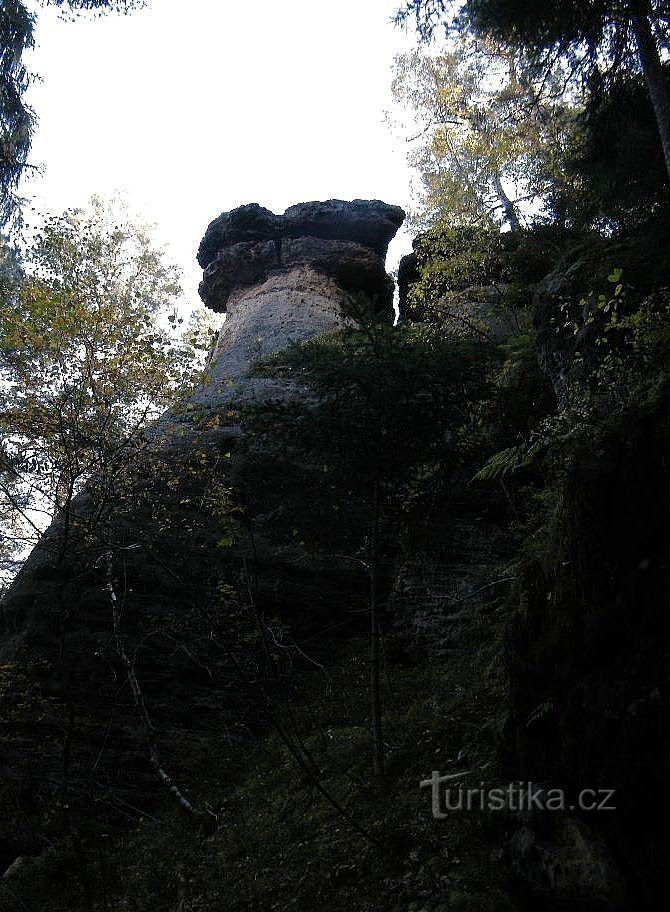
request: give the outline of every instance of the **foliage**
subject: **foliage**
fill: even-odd
[[[147,0],[46,0],[49,4],[75,14],[80,11],[97,11],[104,13],[108,11],[123,14],[127,14],[145,6]]]
[[[81,880],[87,872],[93,898],[88,908],[128,912],[139,907],[174,911],[182,905],[199,911],[218,906],[238,912],[252,907],[270,910],[319,908],[331,912],[393,907],[440,908],[447,881],[450,896],[467,896],[484,912],[512,912],[515,903],[504,899],[505,866],[491,857],[491,818],[475,813],[454,815],[446,834],[430,816],[430,797],[418,788],[427,764],[461,746],[483,764],[493,759],[493,734],[504,718],[501,673],[495,663],[502,646],[504,616],[492,611],[471,635],[467,649],[443,662],[408,665],[389,655],[389,670],[393,677],[393,698],[388,707],[388,736],[394,747],[383,789],[375,788],[368,771],[366,728],[367,667],[366,643],[357,637],[335,651],[327,673],[318,672],[306,677],[285,716],[293,719],[326,784],[358,822],[383,842],[383,852],[365,840],[321,799],[279,736],[272,733],[237,743],[210,731],[204,752],[192,732],[181,740],[185,766],[192,772],[194,801],[214,807],[219,815],[213,834],[185,825],[185,817],[164,800],[133,830],[108,834],[102,841],[86,840],[84,858],[77,859],[70,842],[30,863],[13,878],[0,882],[0,901],[9,912],[20,912],[24,904],[50,912],[87,909]]]
[[[668,183],[654,115],[646,87],[640,77],[622,74],[607,81],[593,82],[583,108],[576,116],[573,127],[565,139],[564,167],[569,179],[556,185],[551,193],[550,210],[557,221],[579,227],[591,227],[608,232],[634,229],[648,220],[650,215],[668,205]]]
[[[72,210],[48,219],[23,257],[21,277],[14,273],[5,280],[0,308],[0,347],[2,351],[2,388],[0,396],[0,430],[5,461],[3,466],[23,495],[3,486],[3,513],[19,513],[32,534],[45,526],[44,518],[64,510],[88,477],[120,470],[144,426],[194,379],[195,349],[160,322],[180,321],[174,309],[180,293],[177,273],[153,244],[148,229],[131,223],[119,206],[115,212],[96,199],[90,211]]]
[[[423,38],[429,38],[438,22],[442,21],[447,31],[463,36],[470,34],[489,37],[521,52],[523,57],[521,70],[526,78],[540,78],[538,101],[558,61],[563,61],[567,69],[566,87],[571,84],[580,90],[626,74],[643,73],[653,107],[667,171],[670,176],[670,100],[661,67],[661,54],[670,48],[670,7],[667,0],[590,0],[586,3],[570,0],[547,4],[539,4],[530,0],[467,0],[463,3],[450,3],[443,0],[409,0],[397,14],[397,21],[406,21],[413,15]]]
[[[563,295],[557,302],[551,330],[554,336],[572,338],[576,342],[569,350],[569,370],[566,376],[557,410],[539,420],[517,444],[495,454],[477,474],[480,480],[494,480],[539,461],[553,472],[564,471],[581,459],[585,451],[591,451],[612,433],[612,428],[623,425],[632,420],[639,421],[640,415],[662,412],[670,390],[670,291],[665,287],[643,296],[622,282],[622,269],[616,268],[609,275],[609,289],[601,292],[590,291],[578,298]]]
[[[574,66],[595,66],[607,59],[615,66],[635,66],[629,22],[634,5],[626,0],[590,0],[586,3],[564,0],[550,4],[538,4],[530,0],[466,0],[462,3],[451,0],[408,0],[396,15],[396,22],[403,24],[413,19],[422,39],[430,39],[438,26],[443,26],[448,32],[470,28],[479,33],[491,34],[500,40],[523,47],[537,68],[547,60],[547,53],[568,55]],[[657,27],[662,43],[668,43],[668,0],[652,0],[647,11]],[[595,53],[600,50],[600,59]]]
[[[447,465],[453,470],[477,435],[477,414],[473,403],[481,401],[486,357],[474,357],[474,343],[444,344],[435,333],[364,321],[360,325],[290,349],[268,365],[298,379],[311,395],[296,401],[271,403],[249,411],[246,428],[261,456],[265,483],[260,490],[264,510],[289,516],[299,540],[363,567],[369,579],[370,652],[372,755],[375,774],[382,775],[385,765],[380,682],[381,650],[382,568],[398,549],[404,523],[442,490]]]
[[[528,52],[532,61],[540,65],[546,58],[542,54],[559,52],[567,55],[575,67],[595,67],[606,59],[614,69],[635,67],[637,62],[631,25],[631,18],[637,9],[644,10],[658,26],[658,34],[662,42],[668,43],[667,15],[670,9],[666,0],[654,0],[647,5],[631,3],[627,0],[591,0],[587,3],[565,0],[549,5],[539,5],[527,0],[516,0],[512,3],[495,0],[470,0],[466,5],[470,25],[477,31],[489,31],[503,39],[521,43]]]
[[[419,279],[410,287],[407,309],[410,319],[424,321],[450,328],[451,332],[485,337],[491,334],[482,316],[487,316],[524,332],[535,286],[551,269],[564,250],[575,243],[575,237],[555,226],[539,226],[518,232],[502,233],[492,227],[487,228],[472,226],[453,227],[447,223],[440,223],[418,236],[414,243]]]
[[[315,398],[307,404],[277,403],[247,414],[253,435],[272,451],[315,467],[314,479],[303,494],[312,505],[310,511],[298,511],[296,522],[309,521],[319,499],[332,495],[333,503],[341,498],[343,478],[351,517],[353,504],[370,501],[375,480],[380,482],[385,520],[391,526],[416,506],[426,494],[424,486],[436,483],[446,464],[454,465],[477,439],[477,416],[471,408],[484,395],[487,356],[480,344],[472,341],[444,341],[437,332],[428,328],[369,325],[364,328],[352,329],[292,348],[264,365],[264,370],[278,371],[306,385]],[[368,531],[348,527],[345,519],[339,534],[358,536],[359,550]],[[334,532],[331,524],[323,532]]]
[[[29,77],[22,62],[23,53],[33,46],[33,18],[20,0],[4,0],[0,8],[0,229],[15,211],[18,202],[15,196],[16,187],[24,168],[30,145],[34,120],[32,112],[24,103],[23,96],[29,84]]]
[[[504,254],[510,243],[508,238],[493,228],[479,228],[475,226],[466,226],[454,228],[447,224],[442,223],[417,237],[414,247],[421,273],[420,285],[414,289],[417,296],[438,296],[448,290],[452,291],[461,290],[476,285],[493,285],[505,280]]]
[[[505,224],[517,231],[524,216],[546,203],[548,192],[561,175],[558,161],[562,148],[562,139],[572,111],[558,98],[563,73],[558,65],[546,80],[546,99],[538,103],[537,83],[520,75],[520,53],[491,40],[475,38],[466,33],[435,51],[420,48],[396,58],[392,89],[396,102],[409,112],[413,136],[407,137],[412,146],[408,161],[418,172],[421,183],[415,222],[425,224],[441,218],[455,225]]]

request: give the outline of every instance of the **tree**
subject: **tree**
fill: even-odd
[[[4,0],[0,9],[0,228],[6,223],[17,207],[15,191],[25,165],[30,145],[34,119],[32,112],[24,103],[23,96],[28,86],[29,78],[22,61],[22,54],[33,45],[33,19],[23,4],[17,0]]]
[[[593,228],[608,233],[634,229],[667,208],[669,186],[662,150],[659,143],[654,112],[641,74],[624,75],[609,80],[607,85],[592,87],[583,109],[575,116],[573,129],[566,135],[563,157],[563,172],[566,178],[552,190],[549,209],[558,223],[578,228]]]
[[[383,605],[383,570],[402,539],[403,519],[426,512],[427,500],[435,497],[449,469],[453,470],[476,435],[476,411],[471,408],[473,401],[482,401],[487,357],[480,345],[445,341],[429,329],[384,326],[363,318],[361,326],[293,348],[266,363],[265,371],[298,375],[313,395],[299,401],[269,403],[247,411],[248,438],[262,462],[258,475],[263,477],[263,512],[292,525],[294,536],[323,551],[332,552],[366,569],[370,628],[370,688],[374,774],[382,775],[385,764],[380,676],[380,645]],[[298,484],[290,481],[298,473]]]
[[[63,549],[67,541],[72,500],[88,479],[95,476],[99,485],[110,485],[129,460],[145,426],[194,378],[194,346],[183,342],[175,329],[165,327],[180,322],[175,309],[180,291],[177,272],[153,244],[147,228],[132,224],[120,207],[110,212],[100,200],[93,200],[91,211],[72,210],[48,219],[23,258],[21,277],[7,269],[0,307],[0,337],[2,385],[0,392],[0,436],[3,462],[0,483],[6,517],[23,528],[27,545],[56,514],[62,518]]]
[[[661,60],[661,51],[670,49],[670,3],[666,0],[561,0],[557,3],[539,4],[530,0],[468,0],[460,6],[447,0],[411,0],[397,13],[397,21],[404,22],[413,16],[423,37],[429,37],[440,20],[451,30],[490,36],[524,51],[528,71],[541,74],[549,73],[556,61],[563,59],[569,67],[571,79],[581,78],[585,83],[626,72],[642,71],[653,107],[667,171],[670,177],[670,95]]]
[[[31,80],[23,62],[23,54],[34,45],[34,17],[21,0],[3,0],[0,4],[0,229],[16,214],[20,201],[16,196],[16,189],[27,162],[35,120],[34,112],[25,104],[24,96]],[[83,11],[112,11],[126,13],[144,5],[144,0],[45,0],[73,17]]]
[[[536,88],[532,81],[520,75],[520,54],[496,41],[476,39],[464,34],[460,41],[442,46],[436,53],[420,48],[396,58],[392,89],[396,101],[411,113],[411,129],[420,131],[409,138],[413,145],[409,158],[418,171],[424,188],[420,200],[420,223],[445,219],[451,224],[488,225],[506,223],[513,232],[520,230],[523,211],[544,203],[558,174],[557,159],[561,144],[561,130],[568,115],[567,107],[551,98],[539,105],[534,103]],[[558,66],[550,79],[555,95],[561,74]]]

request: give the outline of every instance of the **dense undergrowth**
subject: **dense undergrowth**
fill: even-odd
[[[507,872],[494,854],[505,826],[493,814],[454,814],[447,820],[432,820],[430,790],[418,786],[434,767],[446,770],[476,767],[475,781],[503,781],[496,777],[496,746],[504,713],[504,670],[501,657],[505,615],[498,597],[474,614],[464,643],[448,662],[410,662],[401,643],[389,637],[384,690],[389,758],[387,776],[379,783],[370,773],[366,641],[356,637],[333,654],[327,670],[304,674],[298,699],[277,711],[292,734],[292,751],[276,733],[240,748],[212,736],[206,762],[192,769],[194,802],[207,801],[219,814],[216,824],[198,825],[166,801],[154,815],[147,815],[133,834],[99,839],[78,849],[69,843],[24,866],[3,888],[3,909],[39,908],[49,912],[80,909],[155,910],[354,908],[359,909],[512,909]],[[334,809],[295,762],[294,749],[309,759],[321,782],[355,824]]]

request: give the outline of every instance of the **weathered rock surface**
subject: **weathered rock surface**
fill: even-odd
[[[384,255],[388,244],[404,220],[405,213],[400,207],[388,205],[376,200],[355,200],[349,203],[341,200],[329,200],[324,202],[301,203],[288,208],[284,214],[287,235],[293,237],[308,236],[332,240],[350,240],[372,249],[379,255]]]
[[[197,260],[204,270],[223,247],[229,247],[243,241],[255,242],[286,237],[312,237],[333,240],[350,240],[370,248],[380,255],[384,255],[388,244],[404,220],[405,214],[400,207],[392,206],[377,200],[329,201],[300,203],[289,207],[281,217],[256,204],[247,204],[229,212],[223,213],[210,223],[199,247]]]
[[[281,217],[254,203],[221,215],[210,224],[198,251],[198,261],[205,271],[199,292],[206,304],[216,311],[225,311],[229,297],[236,289],[262,282],[271,275],[302,266],[308,266],[335,279],[343,289],[352,292],[359,291],[378,298],[380,310],[389,310],[392,301],[393,284],[384,270],[383,260],[388,244],[405,218],[403,209],[377,201],[355,200],[351,202],[331,200],[293,205]]]
[[[342,290],[334,280],[306,266],[301,266],[286,272],[272,275],[255,286],[237,289],[228,301],[227,317],[219,333],[211,364],[211,382],[196,392],[195,401],[210,402],[228,398],[231,390],[229,381],[235,381],[236,393],[251,386],[259,387],[260,378],[249,375],[254,363],[294,343],[335,330],[342,325]]]
[[[279,236],[279,217],[270,211],[256,203],[251,203],[223,213],[210,223],[198,248],[197,261],[204,270],[222,248],[229,247],[241,242],[260,242],[274,239]]]

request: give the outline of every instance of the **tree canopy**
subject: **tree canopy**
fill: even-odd
[[[512,229],[543,219],[567,227],[613,230],[636,223],[667,203],[670,140],[669,65],[663,61],[670,45],[667,2],[603,2],[536,5],[523,2],[412,0],[397,13],[397,22],[415,21],[423,46],[396,61],[395,95],[418,124],[408,155],[421,180],[416,220],[425,227],[445,219],[451,224],[505,224]],[[446,42],[434,48],[429,46],[443,26]]]
[[[2,455],[2,518],[23,529],[22,540],[34,540],[49,519],[64,509],[90,476],[110,477],[126,463],[147,422],[161,411],[196,377],[198,338],[183,339],[176,326],[182,322],[175,309],[181,292],[177,273],[154,243],[148,229],[131,221],[121,206],[94,199],[90,211],[73,209],[47,219],[31,245],[21,257],[6,248],[0,302],[0,380],[0,443]],[[18,538],[8,534],[6,543],[11,551]]]
[[[522,75],[520,52],[493,40],[464,35],[459,41],[439,46],[436,50],[421,48],[396,57],[392,89],[396,101],[410,116],[410,123],[405,129],[410,148],[409,161],[418,171],[421,180],[414,221],[422,225],[445,217],[453,224],[483,225],[502,224],[519,231],[526,213],[546,206],[555,185],[562,180],[558,163],[570,110],[560,97],[562,69],[557,65],[547,82],[550,89],[541,103],[536,102],[537,83]]]

